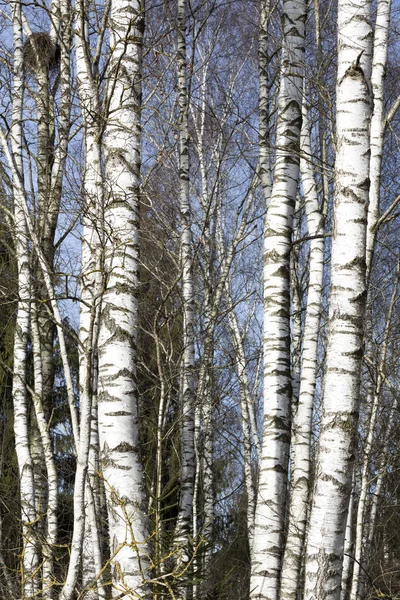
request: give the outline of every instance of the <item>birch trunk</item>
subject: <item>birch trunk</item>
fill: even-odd
[[[48,598],[54,597],[54,551],[57,541],[57,479],[50,435],[46,422],[50,417],[53,401],[55,368],[54,355],[54,346],[55,324],[48,311],[48,294],[40,265],[40,261],[37,257],[34,261],[35,283],[35,296],[39,300],[31,317],[31,326],[35,360],[35,424],[32,430],[32,455],[34,463],[37,498],[36,507],[46,518],[39,521],[40,532],[44,539],[43,550],[43,597]],[[36,106],[38,126],[37,133],[37,195],[38,217],[36,224],[38,238],[49,269],[53,272],[55,249],[54,242],[59,213],[61,194],[63,171],[67,154],[69,125],[69,64],[62,63],[68,72],[63,76],[61,116],[59,130],[59,141],[66,136],[66,143],[63,149],[59,176],[60,182],[57,190],[51,190],[51,173],[54,156],[55,127],[53,106],[55,89],[51,90],[49,72],[50,67],[47,55],[42,57],[35,47],[37,68],[36,73]],[[58,0],[53,0],[51,7],[51,17],[52,23],[50,37],[54,49],[65,35],[64,41],[68,46],[68,29]],[[64,113],[67,105],[67,119]],[[56,82],[60,79],[57,73]]]
[[[270,0],[261,0],[260,7],[259,41],[258,56],[259,82],[259,150],[260,178],[263,189],[265,201],[268,206],[271,194],[270,152],[269,129],[269,90],[268,85],[269,81],[268,72],[269,63],[268,48],[268,26],[270,18]]]
[[[371,184],[370,191],[368,215],[367,246],[367,277],[370,271],[377,223],[379,216],[379,204],[381,177],[381,168],[385,126],[384,109],[384,82],[386,67],[388,47],[388,41],[390,18],[391,0],[379,0],[377,6],[377,15],[375,27],[371,81],[374,100],[371,122],[371,142],[370,175]]]
[[[50,41],[53,53],[58,43],[63,55],[61,65],[67,71],[63,74],[62,97],[59,128],[59,141],[62,145],[57,151],[62,164],[56,164],[60,181],[57,189],[52,188],[52,168],[54,164],[55,138],[54,98],[60,77],[56,72],[54,87],[50,86],[50,70],[51,66],[49,56],[41,52],[32,36],[31,41],[36,58],[36,92],[35,97],[37,117],[37,196],[38,218],[36,225],[42,252],[50,269],[53,270],[55,250],[54,243],[59,214],[63,173],[68,147],[69,117],[70,103],[69,76],[70,28],[67,23],[69,8],[61,5],[60,0],[52,0],[50,14],[51,20]],[[37,294],[40,301],[38,308],[39,330],[41,343],[43,396],[45,415],[50,416],[55,370],[53,357],[55,325],[48,313],[48,295],[39,260],[35,260]],[[60,65],[53,65],[55,70],[59,69]],[[68,63],[64,58],[68,54]],[[69,46],[67,52],[65,46]]]
[[[395,422],[393,417],[398,409],[398,403],[394,400],[388,416],[388,425],[385,433],[381,459],[378,466],[379,472],[374,493],[372,497],[368,524],[366,526],[366,535],[363,536],[364,542],[364,550],[362,560],[363,567],[360,571],[359,580],[359,597],[363,598],[365,593],[366,577],[367,573],[369,553],[373,547],[373,543],[375,530],[378,506],[382,491],[382,488],[387,470],[387,462],[389,446]]]
[[[381,347],[379,361],[377,367],[377,377],[373,397],[371,413],[368,426],[368,431],[364,451],[360,495],[357,511],[353,575],[350,596],[350,600],[356,600],[359,596],[359,590],[360,570],[362,563],[363,544],[365,529],[365,516],[367,497],[369,485],[369,466],[371,454],[373,447],[374,435],[376,422],[378,415],[382,390],[385,378],[384,372],[387,356],[390,332],[392,325],[392,318],[393,312],[398,296],[398,290],[400,271],[400,258],[397,265],[394,285],[386,321],[385,329]]]
[[[194,339],[194,300],[192,266],[192,234],[191,230],[192,222],[189,194],[189,158],[188,135],[188,115],[186,37],[186,0],[178,0],[177,47],[179,103],[180,119],[179,131],[180,135],[179,161],[180,199],[181,227],[181,258],[183,309],[183,365],[181,399],[182,405],[181,430],[181,455],[180,496],[175,535],[175,544],[182,558],[186,563],[189,559],[189,540],[191,533],[195,467],[194,434],[194,370],[195,362]]]
[[[312,418],[318,362],[318,343],[323,281],[324,240],[322,236],[324,229],[324,220],[319,207],[313,168],[309,161],[312,155],[306,105],[303,101],[303,119],[301,141],[302,155],[300,165],[309,236],[315,238],[310,240],[309,269],[309,277],[305,324],[304,328],[299,399],[293,418],[292,431],[292,457],[290,486],[289,523],[282,569],[281,597],[287,599],[295,599],[299,588],[301,567],[307,523],[311,466],[311,452]]]
[[[371,112],[370,72],[371,66],[371,3],[364,0],[338,0],[338,53],[336,139],[337,146],[334,227],[332,241],[330,304],[328,324],[328,341],[322,417],[306,555],[305,598],[309,600],[323,597],[327,600],[335,600],[340,597],[345,531],[352,479],[354,440],[358,416],[359,394],[365,295],[365,257],[366,225],[369,185],[369,131]]]
[[[136,347],[138,320],[138,254],[140,150],[141,54],[144,18],[143,7],[139,0],[112,0],[110,18],[111,53],[108,69],[109,114],[105,135],[105,174],[108,196],[104,214],[105,270],[106,283],[103,297],[99,343],[99,432],[101,465],[106,489],[114,598],[124,593],[128,599],[144,592],[144,582],[148,575],[147,526],[143,475],[139,451],[136,375]]]
[[[215,329],[215,320],[211,315],[211,299],[207,299],[206,318],[207,324],[206,338],[206,342],[203,350],[202,365],[200,372],[198,391],[198,395],[201,405],[202,427],[202,465],[201,469],[203,480],[203,513],[202,538],[203,542],[202,561],[202,572],[201,576],[206,584],[209,576],[213,552],[214,522],[214,484],[213,469],[214,447],[213,414],[212,389],[212,375],[214,352],[213,344]]]
[[[23,65],[22,8],[19,1],[13,7],[12,18],[14,50],[14,79],[11,134],[11,143],[15,169],[13,176],[15,242],[18,268],[18,300],[13,353],[14,357],[12,393],[13,400],[15,445],[19,475],[22,531],[21,586],[22,596],[28,600],[32,599],[38,591],[37,571],[39,564],[38,547],[34,529],[36,520],[34,473],[29,441],[28,405],[26,385],[27,367],[27,347],[30,324],[30,269],[27,225],[23,206],[24,200],[20,181],[23,175],[22,134],[24,76]]]
[[[290,256],[290,308],[291,322],[290,351],[291,373],[291,422],[297,410],[300,388],[301,364],[301,358],[302,338],[303,336],[301,319],[302,291],[300,287],[298,268],[299,257],[298,254],[298,248],[293,247]],[[294,219],[293,224],[293,241],[295,242],[298,237],[300,223],[300,219]],[[293,449],[293,444],[291,444],[290,453],[290,471],[292,471]],[[298,194],[295,207],[295,213],[297,213],[300,207],[300,197]]]
[[[47,485],[46,494],[46,521],[44,529],[45,536],[42,544],[43,566],[42,580],[43,598],[50,599],[54,598],[55,593],[54,552],[57,543],[58,527],[57,511],[58,507],[58,485],[56,467],[53,452],[53,446],[43,406],[44,390],[43,381],[42,358],[40,342],[39,324],[36,311],[32,311],[31,318],[31,330],[34,366],[34,391],[33,398],[35,413],[35,418],[40,438],[40,448],[45,464],[45,473]]]
[[[355,479],[355,475],[353,472],[353,477],[346,525],[343,566],[341,589],[341,600],[347,600],[351,583],[352,568],[354,561],[353,559],[354,555],[353,548],[354,542],[353,521],[355,506],[354,498],[355,496],[355,487],[356,483]]]
[[[278,598],[282,556],[290,432],[291,371],[290,358],[290,256],[293,214],[298,185],[302,90],[302,75],[304,60],[304,30],[306,11],[304,1],[284,0],[283,29],[282,72],[278,106],[277,149],[274,182],[266,219],[264,249],[264,422],[259,487],[255,523],[251,583],[251,598],[267,598],[271,600]]]
[[[101,221],[103,206],[103,177],[101,163],[101,128],[98,118],[100,114],[100,104],[88,52],[86,15],[83,5],[78,3],[78,23],[76,39],[78,90],[85,128],[85,158],[83,226],[81,270],[81,301],[79,338],[81,343],[79,361],[80,393],[83,398],[86,389],[90,390],[91,415],[90,432],[90,444],[88,458],[88,478],[85,485],[85,530],[83,546],[82,565],[83,587],[89,588],[85,595],[88,600],[104,597],[100,574],[102,568],[101,545],[99,539],[99,526],[97,520],[96,499],[100,484],[98,480],[99,462],[98,417],[97,404],[97,350],[102,283],[101,262],[102,258],[101,243],[101,234],[97,224]]]

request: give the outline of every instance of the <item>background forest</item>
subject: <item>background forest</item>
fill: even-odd
[[[136,598],[298,600],[357,600],[400,597],[399,290],[400,268],[399,204],[400,4],[395,0],[163,0],[0,0],[0,598],[6,600]]]

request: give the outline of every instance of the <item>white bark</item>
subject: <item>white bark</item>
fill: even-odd
[[[162,479],[163,473],[162,467],[163,463],[162,456],[163,450],[164,432],[165,414],[168,404],[166,380],[163,372],[161,346],[157,328],[158,315],[154,318],[153,332],[156,348],[157,363],[160,385],[160,397],[158,409],[157,430],[156,461],[154,494],[155,502],[154,546],[153,559],[155,563],[156,574],[158,575],[163,572],[162,549],[161,541],[163,534],[163,523],[161,509]],[[176,548],[176,558],[179,564],[181,557],[181,552],[187,551],[185,540],[181,538],[180,543],[178,542]]]
[[[58,215],[64,177],[65,166],[68,154],[68,150],[70,123],[70,112],[71,106],[70,91],[70,75],[71,69],[70,58],[72,38],[71,31],[71,5],[69,0],[53,0],[51,6],[52,12],[51,17],[52,21],[50,34],[54,43],[58,43],[60,47],[60,88],[59,127],[58,144],[54,154],[54,160],[51,174],[50,187],[50,213],[55,213]]]
[[[291,374],[291,386],[292,390],[291,399],[291,416],[293,421],[293,416],[296,412],[299,398],[300,386],[301,363],[302,331],[301,315],[302,293],[300,286],[298,267],[298,248],[293,247],[290,256],[290,317],[291,321],[290,352]],[[297,239],[300,224],[299,220],[295,219],[293,225],[293,242]],[[290,471],[292,471],[293,447],[291,443],[290,454]],[[298,194],[295,207],[296,214],[300,207],[300,197]]]
[[[359,577],[359,585],[358,594],[360,598],[363,598],[365,593],[366,574],[368,566],[368,561],[369,555],[373,547],[373,543],[375,530],[378,506],[382,491],[384,481],[387,470],[388,452],[392,434],[395,423],[394,416],[398,408],[398,402],[394,400],[387,418],[388,424],[385,432],[383,448],[382,449],[381,459],[378,464],[379,472],[376,481],[376,486],[371,501],[371,506],[369,516],[369,521],[363,534],[364,545],[362,561],[362,567]]]
[[[79,333],[80,343],[80,393],[83,398],[87,389],[90,396],[91,413],[90,434],[90,442],[88,458],[88,479],[85,484],[85,524],[82,560],[83,587],[89,589],[84,596],[89,600],[104,597],[100,573],[102,566],[95,497],[100,485],[98,480],[99,462],[98,418],[97,409],[97,349],[102,282],[101,265],[101,234],[98,227],[101,218],[103,206],[103,180],[101,163],[100,132],[101,128],[98,119],[101,111],[97,88],[93,78],[92,66],[88,55],[86,14],[81,3],[78,3],[76,46],[78,88],[85,129],[85,160],[82,252],[81,265],[81,286],[80,329]],[[101,584],[97,590],[97,583]]]
[[[287,599],[296,598],[300,580],[300,572],[307,524],[311,465],[311,452],[312,418],[318,362],[318,342],[322,296],[324,247],[324,220],[319,207],[314,174],[310,159],[312,155],[306,103],[303,101],[303,119],[301,141],[302,154],[300,164],[309,237],[314,238],[310,240],[309,268],[309,276],[305,325],[304,325],[299,398],[293,418],[292,429],[292,456],[290,486],[289,523],[282,570],[281,597]]]
[[[31,313],[31,330],[34,360],[34,388],[33,401],[34,405],[36,422],[40,435],[40,449],[43,454],[46,469],[47,495],[45,538],[42,544],[43,564],[42,582],[43,598],[50,599],[54,597],[54,584],[55,580],[54,567],[54,550],[57,544],[58,524],[57,520],[58,498],[58,488],[57,475],[53,452],[53,446],[48,424],[46,420],[43,405],[44,392],[41,357],[40,336],[37,315]]]
[[[266,204],[268,204],[271,194],[270,152],[269,127],[269,112],[268,71],[269,66],[268,47],[268,26],[270,18],[270,0],[261,0],[260,7],[259,41],[258,56],[259,82],[259,148],[260,178],[263,189]]]
[[[400,259],[397,266],[393,290],[387,316],[384,334],[380,351],[379,361],[377,367],[377,375],[373,397],[370,417],[368,425],[368,431],[363,454],[362,471],[360,494],[357,511],[353,575],[350,596],[350,600],[356,600],[359,596],[359,590],[360,570],[362,562],[363,542],[365,535],[365,516],[366,506],[369,484],[369,467],[370,459],[373,448],[374,435],[376,422],[379,412],[382,388],[384,383],[385,377],[384,371],[386,362],[390,332],[391,332],[393,311],[398,297],[398,290],[400,271]]]
[[[291,367],[290,362],[290,256],[293,214],[298,185],[302,90],[302,75],[304,59],[304,29],[306,10],[304,1],[285,0],[284,4],[283,23],[283,39],[281,84],[278,103],[277,148],[274,182],[266,219],[264,249],[264,417],[263,440],[253,548],[251,585],[251,598],[266,598],[274,600],[278,597],[282,555],[290,436]]]
[[[377,223],[379,218],[379,204],[381,177],[381,168],[385,126],[384,111],[384,82],[387,58],[391,0],[379,0],[377,6],[377,15],[374,34],[374,39],[372,69],[371,80],[374,99],[373,112],[371,122],[371,142],[370,175],[371,182],[368,215],[367,246],[367,277],[370,271]]]
[[[81,391],[80,398],[80,425],[78,439],[75,434],[76,444],[77,463],[74,486],[74,498],[73,502],[74,510],[74,515],[73,532],[71,546],[70,558],[66,580],[60,596],[60,600],[71,600],[75,591],[79,568],[82,556],[82,549],[85,526],[85,495],[87,499],[87,478],[90,443],[91,413],[92,407],[92,368],[93,338],[93,324],[95,311],[91,312],[91,325],[87,342],[87,355],[86,374],[84,378],[84,387]]]
[[[354,498],[355,494],[355,475],[353,472],[353,478],[346,525],[344,552],[342,577],[341,590],[341,600],[347,600],[351,583],[351,578],[354,552],[353,551],[354,540],[353,521],[355,506]]]
[[[93,231],[93,223],[96,219],[97,201],[100,187],[99,164],[100,164],[99,147],[95,140],[98,132],[92,122],[92,115],[97,115],[98,106],[95,102],[96,95],[93,91],[84,48],[85,23],[80,2],[78,8],[78,23],[76,41],[78,84],[80,100],[86,128],[85,145],[86,168],[84,178],[84,187],[87,205],[84,209],[84,237],[82,245],[82,269],[83,273],[81,297],[80,348],[80,422],[79,437],[76,441],[77,449],[77,467],[74,492],[74,526],[70,560],[66,582],[61,597],[66,600],[70,598],[76,586],[80,563],[83,558],[83,583],[86,587],[100,572],[102,566],[93,500],[93,492],[87,479],[92,425],[91,418],[94,384],[94,357],[97,339],[99,284],[98,236]],[[87,597],[98,598],[100,594],[94,590]],[[88,562],[93,568],[88,576],[87,567]],[[85,539],[85,552],[82,558],[82,551]],[[92,471],[97,467],[92,464]]]
[[[14,4],[12,16],[14,49],[14,77],[11,139],[14,167],[13,179],[15,240],[18,270],[18,299],[14,346],[14,357],[12,394],[13,400],[15,445],[19,474],[22,534],[22,571],[21,576],[22,596],[28,600],[32,599],[38,590],[37,571],[39,564],[37,541],[34,530],[36,518],[34,473],[29,443],[29,429],[26,381],[27,357],[27,346],[30,323],[30,276],[28,236],[24,205],[23,191],[20,184],[23,172],[22,139],[23,95],[24,82],[23,67],[23,48],[21,2]]]
[[[337,77],[336,176],[331,266],[330,303],[328,326],[328,341],[322,417],[306,555],[305,574],[305,598],[309,600],[323,597],[327,600],[337,600],[340,595],[346,521],[352,480],[354,439],[358,414],[365,290],[365,258],[366,224],[369,186],[369,133],[371,109],[370,71],[371,67],[371,42],[370,3],[363,0],[338,0],[338,72]]]
[[[143,475],[139,452],[136,376],[136,347],[138,320],[137,306],[138,268],[138,246],[140,151],[141,47],[143,32],[143,9],[139,0],[112,0],[110,17],[111,54],[108,69],[109,112],[105,136],[105,175],[108,194],[104,215],[105,269],[106,284],[103,297],[99,343],[99,433],[101,466],[106,488],[114,597],[124,592],[127,598],[134,598],[143,591],[149,565],[147,546],[147,526]]]
[[[192,234],[191,229],[192,221],[189,194],[189,158],[188,135],[188,115],[186,38],[186,0],[178,0],[177,39],[178,83],[180,117],[179,130],[179,168],[181,228],[181,258],[182,280],[183,314],[183,365],[181,399],[182,405],[181,428],[181,458],[180,491],[179,505],[175,536],[175,545],[184,561],[188,561],[188,546],[191,532],[195,468],[194,433],[194,370],[195,362],[194,339],[194,299],[192,265]]]

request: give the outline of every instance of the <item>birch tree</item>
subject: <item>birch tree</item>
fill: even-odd
[[[11,141],[15,167],[13,175],[14,183],[14,221],[16,240],[16,249],[18,269],[18,303],[14,343],[13,388],[14,422],[15,444],[18,464],[20,491],[22,534],[21,593],[27,599],[33,599],[38,590],[37,571],[39,567],[38,543],[34,528],[37,516],[35,502],[35,486],[32,459],[29,440],[28,401],[26,384],[27,370],[27,348],[31,314],[29,309],[31,294],[28,235],[25,212],[23,208],[24,199],[22,195],[21,186],[23,175],[23,157],[22,134],[24,81],[22,11],[21,3],[17,2],[13,8],[12,17],[14,52],[14,75]]]
[[[371,182],[368,215],[367,250],[367,275],[371,271],[372,255],[379,215],[379,204],[381,180],[381,171],[385,124],[384,115],[384,82],[388,48],[388,41],[390,18],[391,0],[379,0],[377,7],[377,14],[374,32],[373,55],[371,81],[374,100],[371,124],[371,143],[370,176]]]
[[[181,258],[182,280],[183,314],[183,362],[181,400],[182,404],[181,443],[181,479],[179,508],[176,526],[176,545],[180,546],[186,561],[190,558],[187,555],[192,522],[195,466],[194,427],[194,374],[195,360],[194,337],[194,299],[192,261],[192,223],[189,188],[188,105],[186,39],[186,0],[178,0],[177,25],[177,54],[179,106],[179,173],[181,225]]]
[[[338,55],[336,141],[337,150],[335,172],[334,227],[332,242],[330,300],[328,328],[328,341],[322,415],[305,565],[305,598],[339,598],[340,594],[346,520],[351,489],[354,443],[358,412],[365,292],[365,256],[366,226],[369,186],[369,131],[371,115],[371,93],[370,84],[371,62],[371,41],[370,2],[338,2]]]
[[[113,0],[110,13],[111,53],[108,68],[108,118],[104,140],[106,193],[104,216],[105,260],[105,289],[103,293],[99,339],[98,408],[101,467],[106,490],[114,598],[124,593],[133,599],[141,591],[149,569],[143,474],[139,451],[136,376],[139,199],[140,151],[141,48],[144,22],[143,5],[137,0]]]
[[[91,53],[86,41],[88,25],[86,18],[85,3],[79,2],[77,10],[76,57],[77,65],[78,88],[85,129],[85,165],[83,187],[83,225],[81,266],[82,280],[80,315],[80,397],[90,403],[91,418],[90,427],[90,445],[88,457],[88,476],[85,485],[85,531],[82,557],[83,587],[94,586],[96,581],[101,582],[102,559],[99,538],[98,521],[100,498],[98,475],[99,467],[99,453],[97,399],[97,350],[103,279],[102,274],[102,230],[100,226],[103,210],[104,181],[102,170],[102,150],[101,145],[102,125],[99,119],[101,112],[100,91],[96,81],[96,71]],[[101,586],[98,594],[93,590],[88,592],[86,598],[104,597]],[[99,36],[104,35],[104,24]]]
[[[371,37],[371,1],[339,0],[339,48],[336,56],[336,3],[316,0],[306,19],[311,28],[304,53],[305,0],[251,3],[224,0],[156,1],[114,0],[96,5],[86,0],[54,0],[46,5],[6,3],[0,11],[0,107],[0,369],[0,595],[5,598],[84,600],[140,596],[224,599],[228,597],[334,599],[348,600],[352,568],[354,600],[380,590],[395,597],[398,581],[394,567],[399,554],[396,533],[398,446],[397,294],[392,277],[398,257],[397,107],[396,11],[389,20],[390,0],[376,1],[375,37]],[[325,324],[328,302],[328,262],[332,250],[329,323]],[[264,394],[263,440],[258,430],[260,395]],[[359,387],[371,391],[358,414]],[[262,240],[264,232],[264,305],[261,298]],[[337,94],[332,93],[338,61]]]
[[[276,144],[277,148],[273,186],[265,224],[264,258],[264,421],[259,486],[255,522],[251,584],[251,598],[278,599],[283,544],[285,505],[290,437],[290,414],[291,394],[290,371],[290,296],[289,266],[293,215],[298,183],[302,93],[302,75],[304,63],[304,32],[306,8],[304,2],[287,0],[284,4],[283,21],[283,41]]]
[[[310,158],[312,154],[306,101],[303,100],[303,119],[301,141],[301,149],[302,153],[300,163],[301,175],[310,241],[309,262],[309,279],[307,295],[306,315],[303,336],[303,346],[301,360],[301,373],[298,403],[294,410],[292,429],[292,451],[293,455],[290,482],[289,520],[282,573],[281,596],[285,598],[295,598],[298,592],[300,572],[307,522],[311,466],[311,453],[312,419],[318,362],[318,345],[324,264],[324,220],[319,207],[315,178]]]
[[[357,599],[359,594],[360,568],[362,564],[362,547],[365,534],[364,523],[368,490],[369,476],[369,465],[374,438],[374,434],[379,408],[383,384],[385,379],[384,370],[388,351],[389,333],[391,328],[393,312],[398,296],[398,284],[400,269],[400,262],[398,262],[393,289],[388,312],[386,319],[386,323],[379,360],[377,366],[377,375],[372,398],[370,399],[371,409],[367,432],[362,469],[360,492],[356,516],[356,528],[354,554],[354,563],[350,594],[350,599]]]

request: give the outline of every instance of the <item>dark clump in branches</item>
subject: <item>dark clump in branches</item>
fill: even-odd
[[[60,60],[60,49],[59,45],[55,43],[47,32],[36,32],[29,36],[24,45],[24,65],[27,70],[34,72],[38,72],[39,70],[52,71],[58,71]]]

